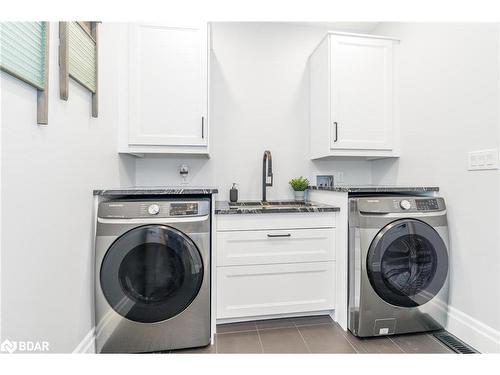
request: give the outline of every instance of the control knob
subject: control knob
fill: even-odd
[[[411,204],[410,201],[406,200],[402,200],[401,202],[400,200],[400,207],[404,210],[409,210],[411,208]]]
[[[153,204],[148,207],[148,213],[151,215],[157,215],[159,213],[160,209],[159,205],[155,204]]]

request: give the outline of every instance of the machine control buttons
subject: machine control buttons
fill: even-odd
[[[176,203],[171,203],[170,208],[170,213],[169,211],[170,216],[182,216],[197,215],[198,213],[198,203],[196,202],[180,202],[182,203],[174,202]]]
[[[417,210],[422,211],[428,211],[437,210],[439,209],[439,205],[437,199],[418,199],[417,201],[416,199],[416,204]]]
[[[160,212],[160,208],[158,204],[151,204],[148,208],[148,213],[151,215],[156,215]]]
[[[401,208],[401,209],[406,210],[412,209],[411,208],[411,202],[407,200],[401,200],[399,204]]]

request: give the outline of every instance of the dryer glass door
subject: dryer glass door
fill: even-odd
[[[136,322],[151,323],[165,320],[177,315],[190,305],[200,290],[203,278],[203,262],[197,247],[191,239],[180,231],[165,225],[146,225],[131,230],[122,235],[110,246],[103,260],[100,272],[101,287],[105,297],[114,310],[124,317]]]
[[[446,280],[448,269],[448,258],[446,245],[437,232],[429,225],[421,221],[413,219],[404,219],[390,223],[379,232],[370,245],[367,257],[367,269],[368,277],[373,288],[383,300],[395,306],[408,307],[420,306],[431,300],[442,288]]]

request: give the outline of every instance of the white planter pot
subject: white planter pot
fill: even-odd
[[[294,195],[295,201],[304,201],[305,195],[305,191],[294,191]]]

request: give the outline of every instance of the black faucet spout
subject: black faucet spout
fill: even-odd
[[[272,156],[270,151],[266,150],[264,153],[263,158],[262,180],[262,202],[266,202],[266,187],[274,185],[273,184],[272,159]],[[267,174],[266,171],[266,161],[267,163]],[[270,177],[270,182],[268,182],[268,177]]]

